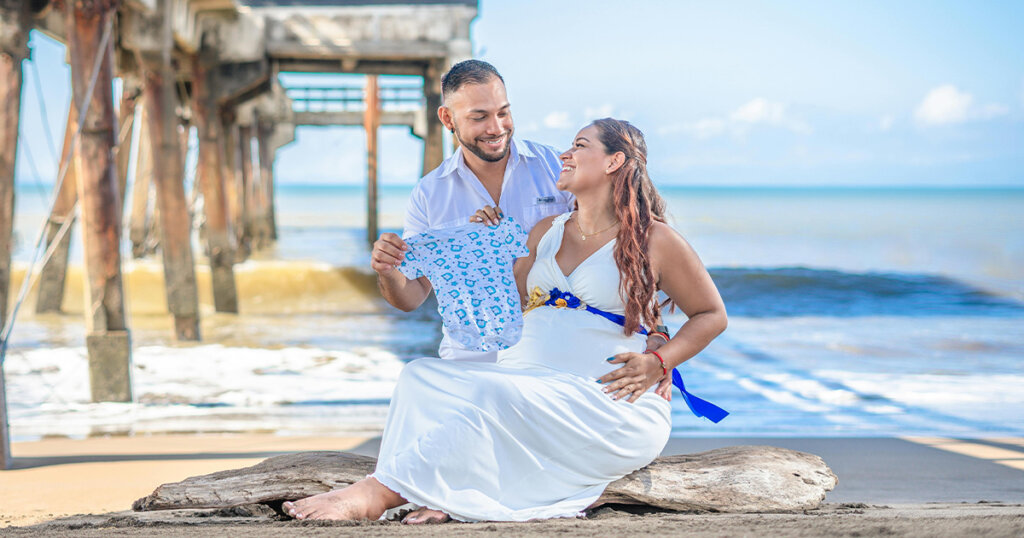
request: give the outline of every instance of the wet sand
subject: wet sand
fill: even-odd
[[[448,535],[502,535],[537,536],[553,534],[577,536],[642,534],[704,536],[877,536],[1022,536],[1024,527],[1024,472],[992,463],[896,439],[758,439],[758,443],[801,449],[822,455],[840,477],[840,484],[819,510],[777,514],[736,514],[641,512],[624,507],[602,507],[585,518],[523,523],[446,524],[442,531]],[[14,444],[15,470],[0,472],[0,535],[21,536],[103,536],[116,535],[175,536],[184,534],[202,536],[265,536],[300,532],[304,535],[417,536],[436,535],[440,528],[404,526],[396,522],[300,522],[285,520],[267,509],[187,510],[138,513],[129,511],[130,503],[163,483],[214,471],[251,465],[270,455],[303,450],[344,450],[375,455],[377,439],[356,438],[289,437],[269,435],[169,435],[76,440],[56,439]],[[666,452],[696,452],[718,446],[745,444],[742,439],[673,439]]]

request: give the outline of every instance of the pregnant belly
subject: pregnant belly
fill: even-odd
[[[542,367],[591,378],[597,378],[618,367],[618,364],[609,364],[606,359],[622,352],[639,352],[644,350],[646,337],[637,334],[629,338],[623,334],[621,326],[589,312],[549,307],[540,307],[525,314],[521,340],[515,345],[498,353],[498,363],[506,366],[520,368]]]

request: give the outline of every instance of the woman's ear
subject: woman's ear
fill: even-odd
[[[614,173],[624,164],[625,160],[625,156],[623,152],[617,152],[610,156],[609,157],[608,164],[606,168],[606,174],[610,174]]]

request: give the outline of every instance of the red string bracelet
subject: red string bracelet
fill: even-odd
[[[671,339],[667,333],[659,331],[653,331],[649,333],[649,336],[659,335],[665,339],[666,343],[670,341],[670,339]]]
[[[648,352],[656,356],[660,362],[663,370],[663,375],[666,376],[668,375],[667,366],[665,361],[658,352],[652,350],[648,350]]]

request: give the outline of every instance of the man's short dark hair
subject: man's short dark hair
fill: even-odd
[[[479,60],[472,59],[462,61],[454,65],[441,78],[442,95],[445,100],[466,84],[485,84],[497,77],[504,85],[504,80],[495,68],[487,62]]]

